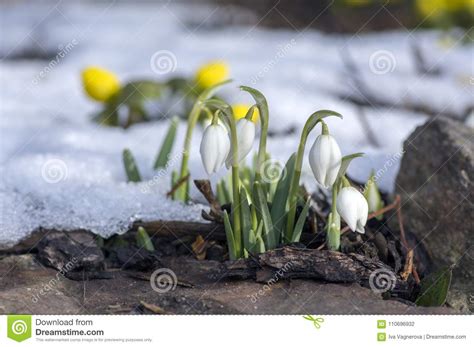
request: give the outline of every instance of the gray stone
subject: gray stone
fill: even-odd
[[[404,154],[396,183],[396,190],[402,197],[405,226],[423,243],[430,254],[435,268],[454,264],[452,288],[464,292],[466,298],[474,293],[473,279],[474,275],[474,249],[473,245],[474,227],[473,219],[474,211],[473,199],[474,161],[474,130],[454,120],[442,117],[438,117],[430,120],[415,130],[404,143]],[[459,300],[455,305],[459,307]]]

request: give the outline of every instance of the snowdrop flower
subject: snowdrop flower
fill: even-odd
[[[341,158],[342,158],[340,149],[335,139],[323,129],[323,133],[317,137],[309,153],[309,160],[314,176],[319,183],[326,188],[330,188],[336,180],[339,169],[341,165]]]
[[[229,153],[230,147],[230,140],[226,128],[219,124],[211,124],[205,129],[200,147],[201,158],[206,172],[210,175],[218,171],[224,163]]]
[[[337,211],[347,224],[352,231],[356,231],[360,233],[365,233],[364,227],[367,221],[368,213],[368,205],[366,200],[364,196],[356,189],[352,187],[343,187],[337,197],[336,206],[337,204]]]
[[[248,154],[251,150],[253,145],[256,133],[256,127],[255,123],[245,118],[239,119],[236,125],[237,137],[238,159],[239,162],[243,160]],[[232,164],[232,151],[230,151],[228,156],[226,160],[226,167],[230,168]]]

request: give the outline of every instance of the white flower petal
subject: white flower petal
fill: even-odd
[[[245,158],[251,150],[255,139],[256,130],[256,126],[253,122],[243,118],[238,121],[236,125],[237,137],[238,157],[238,161],[240,162],[245,159]],[[226,167],[230,168],[232,161],[232,151],[230,151],[228,156],[226,160]]]
[[[215,125],[211,125],[206,128],[204,132],[200,147],[201,158],[206,172],[210,175],[220,169],[228,153],[230,146],[230,141],[227,134],[227,130],[221,125],[217,124]]]
[[[356,230],[358,218],[357,201],[356,195],[357,191],[351,187],[345,187],[347,188],[342,188],[338,195],[336,202],[336,207],[338,212],[341,217],[347,224],[352,231]]]
[[[340,149],[335,139],[330,135],[319,135],[316,139],[310,151],[309,160],[313,173],[318,183],[327,188],[331,187],[335,182],[341,163],[341,158],[342,158]]]

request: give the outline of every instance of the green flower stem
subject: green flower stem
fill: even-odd
[[[188,117],[187,127],[183,149],[180,173],[177,179],[178,181],[189,174],[188,164],[192,134],[204,106],[204,101],[212,97],[217,90],[225,84],[231,82],[231,80],[227,80],[211,87],[205,90],[198,96],[196,101],[194,104]],[[188,180],[180,186],[173,195],[171,198],[187,202],[188,198],[189,180]]]
[[[183,149],[180,173],[179,176],[181,178],[187,176],[189,172],[188,165],[190,149],[192,134],[201,113],[202,105],[199,101],[194,104],[189,116]],[[173,198],[179,200],[186,202],[188,200],[186,192],[188,191],[188,186],[189,182],[185,182],[174,192]]]
[[[287,224],[284,242],[288,243],[292,238],[296,214],[297,196],[301,174],[304,152],[307,139],[313,128],[326,117],[331,116],[343,117],[337,112],[326,110],[321,110],[312,114],[308,119],[302,131],[298,149],[295,162],[295,168],[290,187],[288,198],[288,207]],[[323,132],[328,130],[324,122],[323,123]]]
[[[251,94],[255,101],[259,112],[259,116],[261,127],[261,132],[257,157],[257,163],[255,173],[255,181],[261,181],[261,173],[266,157],[266,147],[268,128],[269,121],[269,117],[268,104],[263,94],[259,91],[253,88],[246,86],[240,86],[240,89],[247,92]]]
[[[240,258],[243,254],[242,239],[243,241],[241,225],[240,208],[240,184],[239,167],[238,144],[236,125],[236,121],[232,113],[228,118],[229,125],[231,138],[232,162],[232,185],[233,197],[232,210],[233,226],[235,245],[235,251],[238,258]]]
[[[336,205],[338,190],[338,184],[334,184],[332,188],[332,203],[330,217],[328,220],[327,231],[327,244],[329,250],[339,250],[340,246],[340,218],[337,212],[337,205]]]
[[[260,181],[261,175],[261,171],[263,167],[266,157],[266,146],[268,130],[268,124],[269,122],[268,117],[268,113],[264,111],[261,107],[258,107],[260,116],[261,130],[257,160],[257,165],[255,175],[255,181]]]

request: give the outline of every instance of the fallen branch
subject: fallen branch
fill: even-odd
[[[167,197],[171,197],[181,185],[185,183],[189,179],[190,175],[190,174],[187,175],[181,178],[177,181],[169,192],[167,192]]]
[[[366,287],[374,286],[374,279],[370,277],[374,273],[389,273],[393,274],[393,270],[381,261],[370,259],[356,253],[345,254],[340,252],[302,248],[297,248],[289,246],[285,247],[268,251],[248,259],[243,259],[226,263],[223,270],[223,277],[237,278],[241,279],[252,278],[260,282],[275,282],[281,279],[307,278],[337,283],[358,283]],[[396,292],[408,292],[408,284],[395,274],[388,279],[392,282],[387,284],[387,288]]]

